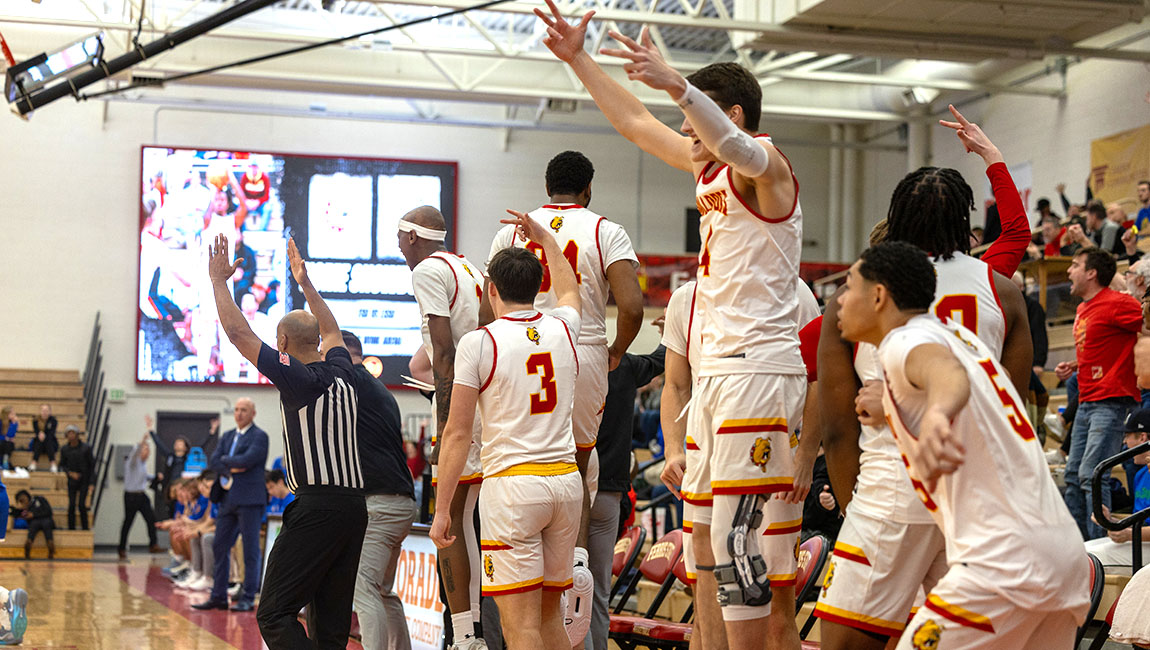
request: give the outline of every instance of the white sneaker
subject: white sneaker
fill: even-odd
[[[203,576],[201,573],[193,571],[188,573],[185,577],[175,582],[176,587],[184,589],[192,588],[190,586],[200,580]]]
[[[1053,449],[1048,451],[1047,451],[1045,455],[1048,465],[1062,465],[1066,463],[1066,458],[1062,453],[1061,449]]]
[[[58,468],[56,463],[53,462],[50,466],[50,471],[54,473],[58,472]]]
[[[1048,413],[1044,416],[1043,421],[1049,433],[1060,442],[1065,439],[1066,434],[1061,416],[1056,413]]]
[[[29,464],[27,469],[30,471],[36,471],[37,467],[37,465],[35,461],[34,461]]]
[[[581,646],[590,627],[594,585],[594,579],[589,567],[589,563],[586,550],[577,546],[575,550],[572,588],[565,593],[566,603],[564,620],[567,633],[572,647]]]
[[[242,591],[242,583],[238,583],[228,589],[228,595],[232,598],[237,598]]]
[[[456,639],[454,644],[448,647],[448,650],[487,650],[487,645],[483,639],[470,635],[468,635],[461,639]]]
[[[204,592],[211,591],[214,584],[214,580],[211,577],[204,575],[197,580],[190,583],[187,588],[191,590]]]

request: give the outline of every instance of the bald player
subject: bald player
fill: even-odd
[[[443,433],[450,407],[453,383],[456,347],[463,336],[477,328],[483,274],[463,256],[449,252],[444,243],[447,234],[444,216],[433,206],[421,206],[405,214],[398,224],[398,246],[412,272],[413,293],[421,312],[423,347],[430,352],[435,389],[434,403],[437,425],[433,445]],[[473,420],[472,437],[460,483],[461,489],[455,491],[450,503],[452,527],[450,532],[456,542],[438,551],[440,571],[450,613],[454,640],[452,648],[462,650],[486,647],[476,635],[475,623],[479,620],[480,582],[479,549],[472,521],[483,475],[479,457],[481,422],[477,414]],[[433,486],[437,483],[438,466],[433,466]],[[433,462],[437,459],[439,448],[437,444],[432,456]]]
[[[233,300],[227,282],[242,260],[231,261],[226,236],[219,235],[209,250],[209,269],[221,326],[231,341],[274,384],[280,393],[286,484],[297,497],[284,517],[284,524],[268,558],[257,618],[262,638],[270,648],[346,647],[350,628],[353,597],[367,514],[356,427],[358,406],[353,363],[334,316],[313,285],[294,241],[289,241],[288,256],[293,276],[313,313],[295,309],[279,320],[275,350],[259,340]],[[308,605],[308,630],[297,620],[299,611]]]

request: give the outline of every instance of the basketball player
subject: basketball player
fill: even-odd
[[[477,328],[482,280],[482,273],[464,257],[450,253],[444,245],[446,226],[442,213],[430,206],[422,206],[407,213],[399,222],[398,245],[412,273],[413,292],[421,312],[424,347],[431,353],[435,389],[434,406],[439,434],[447,422],[451,399],[456,347],[463,336]],[[479,550],[472,522],[482,476],[479,454],[480,418],[473,420],[473,439],[460,483],[465,488],[457,490],[450,504],[453,526],[451,533],[459,541],[439,551],[440,572],[450,611],[455,650],[468,650],[487,647],[476,635],[475,624],[479,618]]]
[[[499,609],[503,632],[511,650],[570,647],[559,605],[562,592],[571,587],[575,537],[578,529],[582,484],[577,470],[571,420],[579,362],[574,341],[580,326],[580,292],[574,273],[566,263],[552,266],[551,275],[557,305],[550,316],[533,308],[545,273],[537,256],[515,246],[496,253],[488,267],[487,293],[497,320],[462,338],[457,349],[453,399],[440,457],[439,498],[451,500],[465,464],[477,405],[482,418],[482,463],[485,476],[480,513],[483,556],[483,593],[494,598]],[[519,234],[539,244],[550,259],[559,259],[563,253],[548,229],[525,213],[510,211]],[[429,536],[442,549],[454,541],[449,532],[452,516],[447,509],[438,509]]]
[[[715,571],[728,641],[732,649],[769,647],[796,649],[800,646],[793,611],[794,585],[773,584],[769,577],[795,573],[794,547],[783,542],[785,535],[764,535],[757,528],[776,529],[793,521],[792,505],[768,496],[792,489],[793,456],[789,443],[791,425],[800,418],[806,382],[797,335],[795,286],[801,250],[802,219],[797,184],[788,162],[765,135],[757,137],[762,91],[752,73],[733,63],[708,65],[685,79],[665,62],[645,29],[639,42],[612,32],[627,49],[605,49],[602,53],[625,58],[628,78],[666,92],[685,112],[680,135],[651,115],[639,100],[608,76],[583,49],[591,11],[576,25],[568,24],[552,1],[548,0],[551,15],[535,10],[548,27],[544,43],[560,59],[569,64],[613,126],[626,138],[675,168],[691,173],[695,180],[702,243],[695,300],[701,335],[698,393],[689,417],[697,421],[699,436],[713,436],[711,489],[714,509],[710,543],[715,555]]]
[[[1047,465],[1018,395],[993,350],[955,320],[943,325],[932,313],[935,296],[935,267],[920,249],[902,242],[888,242],[868,249],[848,272],[847,291],[839,296],[839,326],[845,339],[876,345],[885,379],[883,407],[917,494],[944,535],[948,567],[899,641],[898,648],[1068,648],[1088,606],[1086,554],[1075,525],[1049,476]]]
[[[595,446],[607,392],[607,373],[615,368],[642,325],[643,300],[636,273],[638,261],[629,238],[622,227],[589,210],[594,169],[591,162],[580,152],[566,151],[555,156],[548,164],[546,171],[546,190],[551,202],[530,213],[531,217],[554,233],[563,253],[562,258],[547,258],[538,243],[517,239],[513,225],[501,229],[493,240],[490,259],[499,251],[514,245],[522,246],[540,256],[544,266],[544,280],[535,304],[539,310],[549,314],[555,307],[557,298],[548,275],[551,265],[565,259],[575,273],[583,307],[577,342],[581,367],[572,415],[578,467],[586,485],[579,533],[575,553],[575,576],[573,589],[567,600],[568,629],[573,647],[580,645],[590,625],[593,582],[586,550],[591,502],[597,487],[598,467]],[[615,338],[608,348],[606,333],[606,312],[608,289],[614,295],[618,311]]]
[[[928,592],[946,569],[944,537],[920,502],[903,470],[899,450],[882,417],[881,394],[882,375],[875,347],[861,342],[855,351],[839,339],[837,301],[831,301],[825,315],[818,360],[823,388],[819,408],[827,420],[825,446],[829,474],[845,513],[826,582],[814,614],[822,620],[820,638],[827,650],[881,648],[901,634],[920,585]],[[899,238],[934,254],[938,292],[932,310],[939,319],[959,319],[1003,360],[1019,390],[1027,390],[1032,352],[1025,304],[1016,286],[984,262],[967,256],[972,191],[956,170],[925,167],[905,176],[893,192],[888,219],[872,235],[872,244]],[[965,148],[982,156],[1003,216],[1004,234],[986,254],[1002,270],[1012,275],[1028,240],[1017,238],[1016,231],[1027,232],[1025,213],[998,149],[981,130],[951,107],[957,122],[943,122],[955,130]],[[872,423],[859,427],[856,410],[870,413]]]

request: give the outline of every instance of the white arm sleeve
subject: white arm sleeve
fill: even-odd
[[[727,164],[735,171],[749,178],[756,178],[766,172],[769,164],[769,157],[765,149],[752,137],[738,128],[712,99],[688,82],[686,92],[675,101],[689,120],[700,141],[722,161]]]

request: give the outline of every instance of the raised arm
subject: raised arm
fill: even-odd
[[[648,153],[659,158],[672,167],[694,173],[690,156],[691,140],[662,123],[651,114],[638,99],[608,75],[584,49],[587,28],[595,12],[588,11],[576,25],[571,25],[563,17],[553,0],[546,0],[551,15],[538,8],[534,12],[547,26],[547,35],[542,41],[558,58],[569,65],[582,82],[601,111],[619,133]]]
[[[526,213],[508,209],[507,212],[515,217],[514,219],[505,219],[500,222],[514,225],[519,235],[540,245],[543,249],[544,259],[553,261],[547,267],[549,271],[558,307],[571,307],[581,314],[581,298],[575,273],[570,264],[565,263],[563,253],[554,237],[548,229],[533,219]]]
[[[227,285],[228,280],[242,262],[242,258],[234,260],[229,259],[227,237],[221,234],[209,246],[209,271],[220,324],[228,338],[244,357],[254,364],[257,364],[262,342],[252,330],[248,322],[236,304],[232,291]]]
[[[321,337],[321,356],[326,357],[327,352],[333,348],[344,347],[341,332],[337,321],[324,300],[315,288],[307,274],[305,262],[292,238],[288,246],[288,256],[293,276],[300,287],[309,306],[318,323]]]

